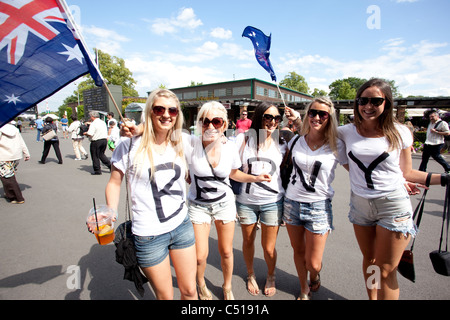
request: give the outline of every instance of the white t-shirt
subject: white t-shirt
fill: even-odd
[[[257,155],[256,148],[256,139],[250,137],[245,145],[242,154],[242,166],[244,172],[252,175],[271,174],[272,178],[271,182],[249,183],[243,183],[241,192],[236,198],[238,202],[245,204],[267,204],[276,202],[282,199],[284,195],[284,190],[282,186],[282,182],[280,176],[280,166],[287,149],[286,143],[280,145],[277,140],[272,142],[268,149],[264,151],[260,149]],[[245,134],[239,134],[236,139],[236,148],[240,151],[245,139]]]
[[[237,169],[241,167],[241,164],[238,152],[234,143],[229,141],[220,145],[221,149],[221,154],[220,161],[217,167],[213,168],[214,176],[207,159],[202,144],[201,137],[193,136],[188,136],[183,134],[184,150],[189,169],[191,181],[188,194],[188,200],[203,204],[217,203],[235,200],[233,192],[230,186],[229,176],[232,169]]]
[[[402,187],[405,181],[399,163],[401,150],[395,150],[388,152],[389,147],[385,137],[377,138],[367,138],[360,135],[357,130],[354,124],[349,124],[338,128],[339,138],[343,140],[346,146],[346,152],[348,156],[349,172],[352,191],[359,196],[371,199],[384,196]],[[410,130],[406,126],[395,124],[402,141],[402,149],[410,148],[413,141]]]
[[[105,122],[98,118],[96,118],[90,125],[87,134],[91,139],[91,141],[95,141],[103,139],[107,139],[108,135],[108,131],[107,126]]]
[[[292,200],[309,203],[331,199],[334,197],[334,191],[331,185],[335,176],[335,170],[338,163],[345,164],[346,162],[345,145],[341,140],[337,139],[337,156],[333,153],[329,145],[324,145],[320,148],[314,151],[309,148],[304,136],[301,136],[292,149],[293,169],[286,193],[286,197]],[[292,138],[289,144],[290,149],[296,138]]]
[[[150,182],[150,162],[146,156],[144,163],[140,169],[133,166],[135,154],[140,144],[141,137],[133,138],[132,148],[130,154],[130,169],[129,176],[130,196],[132,204],[133,221],[132,228],[133,234],[140,236],[154,236],[166,233],[172,231],[182,223],[187,214],[187,208],[185,203],[186,195],[186,184],[185,180],[186,168],[185,161],[176,155],[175,151],[171,144],[168,145],[166,151],[163,155],[153,152],[153,158],[155,170],[152,180]],[[128,154],[130,143],[130,139],[124,139],[118,146],[113,153],[111,163],[119,170],[125,173],[128,166]]]

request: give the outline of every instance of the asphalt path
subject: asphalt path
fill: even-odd
[[[143,298],[138,294],[132,282],[123,279],[124,268],[115,261],[115,246],[111,244],[104,246],[98,245],[94,236],[86,231],[85,220],[95,197],[97,206],[105,202],[104,190],[109,177],[109,170],[104,166],[102,176],[92,176],[92,160],[76,161],[70,140],[60,138],[60,146],[64,162],[60,166],[52,149],[45,165],[39,163],[43,148],[43,142],[36,142],[36,131],[26,130],[23,135],[31,154],[31,161],[20,163],[17,178],[26,201],[21,205],[8,203],[3,196],[3,188],[0,186],[0,224],[2,239],[0,243],[0,300],[155,300],[150,286],[146,284]],[[362,257],[354,236],[353,229],[347,218],[349,197],[349,180],[347,172],[341,166],[337,171],[333,186],[336,192],[333,201],[334,223],[335,229],[328,238],[321,272],[322,288],[313,296],[313,300],[368,300],[361,268]],[[437,249],[441,227],[441,218],[444,200],[444,187],[432,186],[428,194],[419,235],[414,247],[416,279],[415,284],[399,275],[400,300],[450,300],[450,277],[444,277],[434,272],[429,257],[429,252]],[[234,240],[234,270],[232,282],[234,296],[238,300],[258,300],[267,302],[273,300],[295,300],[300,289],[286,227],[280,228],[277,244],[278,257],[276,275],[277,294],[269,299],[261,294],[255,297],[247,293],[245,280],[247,275],[242,253],[242,239],[240,227],[237,223]],[[209,237],[210,251],[206,273],[207,284],[215,299],[223,300],[222,287],[223,282],[217,245],[217,235],[214,226]],[[260,233],[258,231],[255,258],[255,271],[260,288],[264,287],[267,270],[260,244]],[[125,195],[123,186],[119,211],[119,223],[125,219]],[[430,160],[428,170],[436,172],[443,172],[435,160]],[[418,168],[420,161],[420,153],[413,156],[413,167]],[[180,297],[174,275],[175,299]],[[414,208],[420,197],[414,196],[412,202]],[[83,146],[89,151],[89,143],[86,139]],[[109,158],[112,152],[106,151]]]

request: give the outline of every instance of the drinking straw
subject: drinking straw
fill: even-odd
[[[93,198],[94,212],[96,221],[97,231],[99,231],[98,221],[96,207],[95,198]]]

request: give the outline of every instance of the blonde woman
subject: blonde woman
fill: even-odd
[[[201,137],[190,136],[184,140],[190,139],[190,143],[184,148],[189,167],[191,184],[188,192],[189,207],[189,215],[194,226],[197,254],[197,281],[199,297],[202,300],[212,300],[212,295],[205,284],[205,274],[209,249],[209,236],[212,222],[214,222],[218,236],[218,248],[221,258],[221,264],[224,281],[222,287],[225,300],[231,300],[235,298],[232,292],[233,256],[233,242],[236,212],[235,197],[230,186],[229,176],[235,180],[243,182],[255,182],[270,181],[270,175],[253,176],[245,174],[237,169],[242,167],[238,151],[234,143],[222,137],[228,126],[227,112],[224,106],[218,102],[208,102],[203,105],[198,114],[198,132],[202,133]]]
[[[183,151],[181,130],[183,123],[183,117],[177,97],[169,90],[159,89],[152,92],[146,104],[144,112],[145,123],[142,127],[142,136],[121,142],[113,153],[111,177],[106,188],[106,201],[108,206],[117,210],[119,200],[120,188],[124,175],[128,169],[130,193],[132,202],[133,224],[132,229],[138,262],[145,275],[149,280],[158,300],[166,300],[173,299],[173,290],[171,268],[171,261],[174,268],[182,299],[197,299],[196,282],[196,255],[194,231],[188,215],[186,203],[186,185],[187,167]]]
[[[334,180],[335,170],[339,162],[346,163],[345,149],[343,143],[337,139],[337,121],[333,103],[327,98],[316,98],[308,105],[301,130],[301,137],[291,139],[292,157],[294,168],[286,192],[284,204],[284,219],[294,253],[294,260],[300,282],[301,290],[298,300],[309,300],[312,292],[319,290],[321,284],[320,275],[323,254],[327,238],[333,227],[332,207],[331,203],[334,193],[331,184]],[[308,272],[310,276],[310,282],[308,286]]]

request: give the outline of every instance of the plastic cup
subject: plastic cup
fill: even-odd
[[[115,216],[115,211],[107,206],[105,205],[101,205],[94,208],[90,209],[89,214],[87,218],[87,223],[89,228],[94,234],[97,240],[100,245],[105,245],[111,243],[114,239],[115,235],[114,230],[114,224],[113,219]]]

